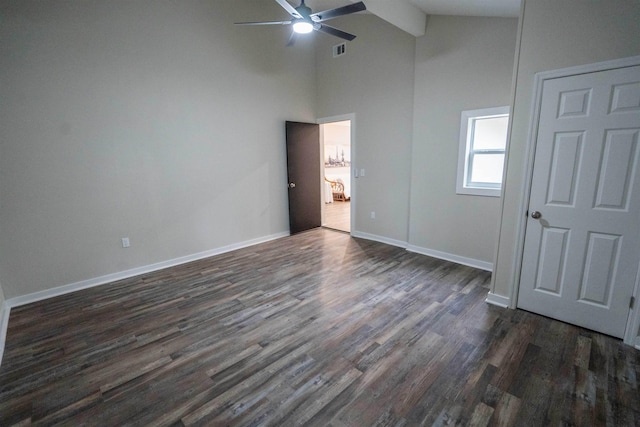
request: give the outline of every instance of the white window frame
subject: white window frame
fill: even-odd
[[[469,173],[471,169],[473,160],[473,154],[477,152],[488,153],[505,153],[505,150],[483,150],[473,151],[473,143],[472,139],[473,131],[473,123],[475,120],[489,117],[510,116],[510,106],[503,106],[474,110],[462,111],[461,116],[458,164],[456,190],[457,194],[500,197],[502,184],[482,183],[473,184],[468,182]]]

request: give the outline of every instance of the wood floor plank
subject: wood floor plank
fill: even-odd
[[[471,427],[483,427],[488,425],[495,409],[481,402],[477,404],[472,413],[468,425]]]
[[[502,426],[595,425],[625,426],[640,424],[639,352],[616,339],[519,310],[503,309],[485,304],[491,276],[488,272],[412,253],[403,249],[325,229],[316,230],[11,309],[0,376],[0,425],[186,426],[199,425],[279,426],[284,425],[336,426],[493,425]]]

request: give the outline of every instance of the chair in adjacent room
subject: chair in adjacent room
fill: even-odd
[[[347,201],[351,198],[345,195],[344,189],[345,189],[343,181],[339,177],[335,180],[330,180],[325,177],[325,181],[330,183],[332,191],[333,201]]]

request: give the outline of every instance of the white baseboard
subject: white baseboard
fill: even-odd
[[[288,236],[290,232],[284,232],[221,247],[161,262],[135,268],[69,284],[46,290],[8,299],[6,303],[9,308],[23,305],[97,286],[167,268],[186,263],[221,254],[246,247]]]
[[[407,242],[392,239],[385,237],[367,233],[356,231],[351,232],[352,237],[360,238],[379,242],[398,247],[405,248],[407,247]]]
[[[499,295],[489,292],[489,293],[485,301],[490,304],[498,306],[502,308],[509,308],[511,302],[509,298],[504,296]]]
[[[489,262],[479,260],[471,258],[464,257],[457,255],[413,245],[408,245],[406,250],[413,252],[448,261],[472,267],[491,272],[493,271],[493,264]]]
[[[1,365],[6,341],[6,337],[9,318],[10,308],[6,301],[0,304],[0,367]]]

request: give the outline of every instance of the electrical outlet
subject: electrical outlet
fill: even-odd
[[[123,248],[127,248],[130,247],[130,241],[128,237],[124,237],[120,240],[122,241],[122,246]]]
[[[370,215],[371,219],[375,219],[376,218],[376,214],[375,211],[371,211]]]

